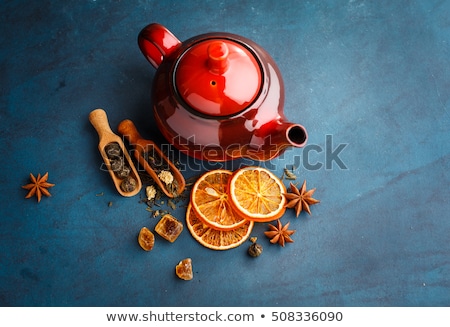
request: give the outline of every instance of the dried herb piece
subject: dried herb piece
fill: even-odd
[[[123,179],[129,177],[131,171],[131,167],[126,163],[121,149],[119,144],[115,142],[110,142],[105,147],[105,152],[107,155],[111,166],[111,170],[115,173],[118,178]],[[122,188],[126,192],[132,192],[130,191],[126,191]]]
[[[172,194],[174,199],[181,195],[178,193],[178,189],[179,185],[177,180],[175,179],[173,179],[173,182],[167,185],[166,184],[166,189]]]
[[[119,171],[116,171],[116,176],[122,179],[123,179],[129,176],[131,171],[131,168],[129,166],[125,165],[123,165]]]
[[[105,152],[110,159],[118,157],[120,157],[122,153],[119,143],[113,142],[108,144],[105,147]]]
[[[131,192],[135,190],[137,186],[137,181],[133,177],[129,176],[122,181],[120,186],[123,191],[126,192]]]
[[[152,151],[143,152],[142,156],[153,170],[161,181],[166,185],[166,190],[175,198],[180,195],[178,190],[179,186],[178,181],[174,178],[174,174],[168,162],[163,159],[158,152],[153,149]],[[174,164],[179,166],[180,164],[177,160]]]
[[[157,174],[159,173],[163,170],[170,170],[169,166],[163,159],[159,154],[158,152],[153,150],[153,151],[144,152],[143,154],[143,158],[147,161],[150,166],[156,173]]]
[[[263,246],[257,243],[256,242],[257,238],[255,237],[251,237],[250,240],[252,243],[252,244],[248,249],[247,253],[251,256],[253,257],[257,257],[262,254],[263,250]]]
[[[294,172],[286,168],[284,168],[284,176],[286,176],[286,179],[290,180],[294,180],[298,177],[294,174]]]
[[[111,159],[110,160],[111,169],[116,173],[120,172],[124,167],[124,158],[120,157],[113,157],[115,158]]]
[[[176,210],[177,208],[176,204],[175,203],[172,199],[169,199],[167,205],[168,203],[168,205],[172,210]]]

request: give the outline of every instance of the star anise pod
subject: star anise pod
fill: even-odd
[[[269,229],[270,230],[263,233],[266,235],[269,239],[270,237],[270,242],[274,244],[277,243],[283,247],[285,246],[285,243],[290,243],[294,242],[291,238],[290,236],[296,232],[295,230],[288,230],[290,222],[289,221],[286,225],[282,226],[281,222],[278,218],[277,222],[277,226],[271,225],[273,224],[268,224]]]
[[[295,208],[296,213],[296,217],[298,217],[302,210],[308,212],[311,216],[310,206],[318,203],[321,201],[312,198],[313,193],[315,192],[316,188],[306,191],[306,179],[299,190],[291,181],[290,186],[291,193],[283,193],[288,202],[286,205],[287,208]]]
[[[42,195],[42,194],[46,196],[51,196],[50,192],[46,189],[52,187],[56,184],[49,183],[47,182],[48,176],[48,171],[46,174],[41,177],[40,173],[36,178],[31,172],[30,174],[30,178],[32,183],[22,186],[22,188],[29,190],[28,194],[24,198],[29,198],[35,195],[36,195],[38,202],[40,202]]]

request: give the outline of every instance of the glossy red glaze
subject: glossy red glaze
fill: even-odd
[[[160,24],[150,24],[145,28],[141,31],[138,37],[138,43],[141,50],[149,62],[156,68],[161,64],[165,56],[171,53],[178,47],[181,45],[181,42],[168,30]]]
[[[229,46],[225,40],[218,40],[216,41],[212,41],[207,44],[207,58],[203,59],[202,63],[206,63],[209,71],[214,74],[223,74],[229,69],[230,62],[233,58],[233,56],[230,57],[230,53]],[[237,44],[231,44],[231,47],[234,48]],[[204,53],[202,54],[199,55],[205,55]],[[205,67],[198,67],[201,68]]]
[[[165,138],[181,151],[195,158],[213,161],[221,161],[244,157],[256,160],[267,160],[277,156],[290,146],[301,147],[305,145],[307,140],[307,133],[303,126],[288,122],[283,114],[284,96],[284,88],[281,75],[275,63],[268,53],[254,42],[243,37],[228,33],[208,33],[180,42],[164,27],[158,24],[150,24],[141,31],[138,38],[139,45],[144,55],[157,69],[152,90],[154,116],[158,126]],[[236,83],[240,88],[234,88],[231,82]]]
[[[216,116],[229,116],[237,113],[248,107],[257,98],[261,86],[262,74],[258,63],[249,51],[238,43],[225,39],[215,39],[202,41],[194,45],[182,54],[174,72],[177,92],[190,107],[205,115]]]

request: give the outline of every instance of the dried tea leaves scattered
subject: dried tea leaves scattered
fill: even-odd
[[[174,176],[168,163],[161,157],[157,151],[145,152],[142,155],[149,165],[154,171],[162,182],[166,184],[167,191],[175,197],[179,196],[178,187],[178,182],[174,178]]]
[[[168,190],[174,194],[174,198],[168,198],[147,172],[140,172],[141,180],[143,184],[147,185],[145,189],[145,197],[139,202],[143,202],[147,205],[146,210],[151,213],[151,217],[156,218],[171,213],[171,210],[177,210],[181,206],[187,207],[191,188],[198,176],[190,177],[187,181],[185,188],[181,194],[176,193],[178,185],[177,181],[174,179],[172,183],[168,186]],[[163,207],[167,204],[167,210]]]

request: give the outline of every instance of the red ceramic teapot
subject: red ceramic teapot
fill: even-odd
[[[228,33],[209,33],[200,35],[181,42],[166,28],[159,24],[154,23],[147,26],[139,33],[138,40],[139,47],[147,59],[157,70],[155,74],[152,92],[154,115],[158,127],[166,139],[181,151],[193,157],[211,161],[222,161],[244,157],[259,161],[271,159],[279,155],[289,146],[303,147],[307,140],[307,132],[302,125],[288,122],[283,114],[284,96],[284,88],[281,74],[274,61],[264,49],[250,40],[240,36]]]

